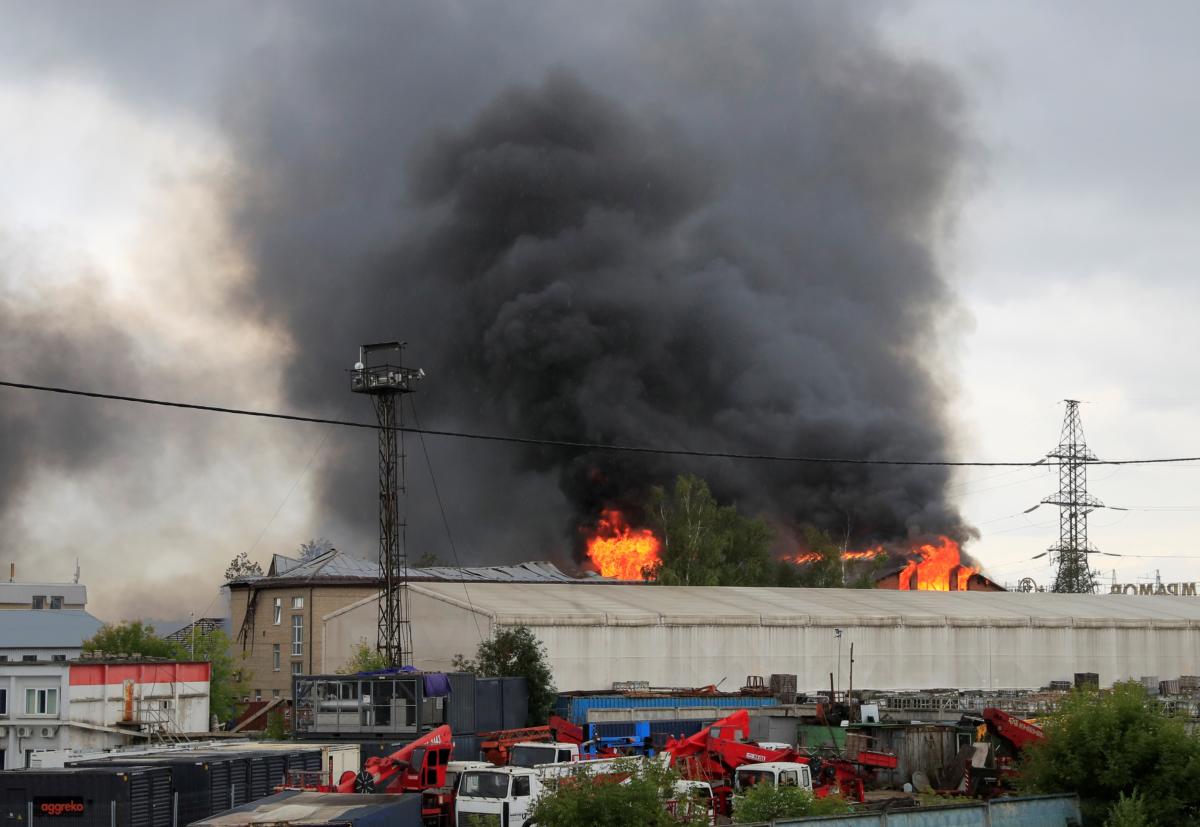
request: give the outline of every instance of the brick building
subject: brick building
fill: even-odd
[[[249,677],[250,699],[290,698],[293,675],[321,673],[325,660],[323,627],[324,617],[377,595],[381,584],[378,564],[334,549],[302,560],[275,554],[266,575],[237,578],[228,584],[231,592],[231,621],[235,654],[245,657],[243,670]],[[533,562],[504,566],[464,568],[436,567],[410,569],[411,582],[577,582],[550,563]],[[359,639],[373,645],[375,641],[375,628],[369,629]],[[342,663],[349,653],[339,651],[331,660]]]

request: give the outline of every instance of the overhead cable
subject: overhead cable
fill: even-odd
[[[987,467],[1056,466],[1043,458],[1033,461],[966,461],[832,457],[784,455],[577,441],[402,426],[395,426],[395,430],[413,434],[480,441],[580,450],[683,456],[707,458],[813,464],[928,467]],[[380,426],[375,423],[175,401],[83,390],[79,389],[0,380],[1,387],[162,407],[371,430],[378,430]],[[1089,461],[1088,465],[1140,465],[1200,462],[1200,456],[1163,458]]]

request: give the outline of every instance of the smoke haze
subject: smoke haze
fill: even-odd
[[[23,70],[107,83],[134,114],[208,123],[219,136],[221,160],[202,181],[221,228],[205,251],[234,263],[209,274],[188,255],[162,257],[165,272],[190,260],[186,296],[157,309],[163,330],[194,317],[193,296],[203,296],[207,357],[195,368],[131,342],[124,320],[91,313],[83,325],[41,320],[28,304],[0,303],[10,373],[126,392],[144,390],[368,419],[367,401],[349,392],[347,372],[361,343],[403,338],[410,363],[429,372],[415,400],[423,425],[558,439],[639,443],[725,451],[886,458],[951,456],[953,449],[942,360],[945,327],[958,309],[938,261],[971,153],[962,97],[953,78],[935,66],[892,53],[880,37],[876,6],[844,3],[655,4],[219,4],[174,19],[153,4],[112,2],[101,15],[77,15],[67,5],[31,4],[2,63],[27,50]],[[577,530],[604,502],[628,502],[680,472],[698,472],[745,511],[766,514],[784,533],[811,522],[864,541],[969,531],[947,498],[945,470],[741,463],[525,449],[430,438],[427,446],[464,563],[571,557]],[[376,542],[375,452],[369,434],[340,435],[320,445],[179,417],[170,424],[200,469],[270,453],[260,472],[291,485],[276,456],[314,458],[311,533],[371,557]],[[0,417],[0,517],[28,496],[34,469],[80,473],[144,453],[145,415],[99,410],[80,428],[71,408],[7,396]],[[449,557],[420,444],[410,439],[410,553]],[[272,489],[226,523],[236,537],[207,550],[206,573],[247,547],[282,494]],[[212,500],[198,493],[191,518],[214,525]]]
[[[952,80],[932,66],[894,58],[881,44],[868,14],[836,5],[759,5],[754,10],[665,4],[607,21],[595,42],[561,29],[557,16],[376,8],[350,21],[324,19],[312,55],[285,48],[247,73],[263,83],[232,115],[242,177],[227,195],[251,261],[264,311],[300,333],[286,388],[301,407],[366,414],[365,402],[346,393],[344,372],[358,342],[399,337],[411,342],[410,359],[429,371],[418,400],[426,424],[542,437],[771,453],[888,458],[950,455],[945,387],[936,372],[939,327],[955,303],[936,261],[967,153],[960,96]],[[671,458],[483,448],[437,441],[431,448],[472,560],[520,559],[552,553],[605,502],[627,502],[686,469],[710,478],[719,494],[787,529],[808,521],[862,539],[896,539],[933,532],[968,533],[944,495],[945,470],[684,462]],[[326,467],[323,499],[350,525],[371,526],[375,481],[366,452]],[[423,485],[415,482],[413,509],[419,547],[444,545]]]

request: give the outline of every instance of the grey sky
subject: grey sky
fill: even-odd
[[[944,348],[929,357],[957,387],[947,404],[960,458],[1036,458],[1056,442],[1064,395],[1088,400],[1083,421],[1093,448],[1105,458],[1198,453],[1195,323],[1200,168],[1193,159],[1200,109],[1200,57],[1192,43],[1200,8],[1183,2],[1136,9],[1124,3],[919,3],[881,6],[885,30],[897,50],[944,65],[965,92],[967,118],[979,159],[942,255],[961,308],[945,320]],[[297,73],[347,71],[335,60],[351,4],[329,5],[318,18],[290,13],[287,5],[102,3],[88,5],[9,2],[0,6],[0,213],[0,298],[29,318],[59,315],[86,291],[95,317],[132,338],[141,391],[279,407],[289,405],[280,373],[293,336],[320,336],[319,330],[287,331],[236,301],[248,277],[214,196],[231,170],[231,140],[260,89],[283,89]],[[206,449],[172,444],[171,417],[128,414],[149,443],[123,451],[123,459],[80,472],[47,465],[36,472],[3,534],[24,548],[44,550],[45,577],[68,577],[78,554],[101,614],[200,610],[227,559],[255,544],[259,559],[319,534],[363,537],[320,508],[314,476],[331,457],[371,449],[361,438],[314,429],[225,422],[201,426]],[[662,77],[706,78],[682,121],[721,118],[720,98],[704,95],[747,70],[720,61],[753,59],[737,49],[712,50],[705,76],[682,68],[688,42],[671,42],[671,16],[692,5],[603,14],[562,3],[524,6],[456,4],[448,14],[429,15],[428,30],[393,35],[409,61],[461,74],[456,87],[473,91],[450,100],[428,91],[423,106],[430,121],[461,123],[508,81],[539,82],[537,66],[559,64],[628,88],[632,102],[654,100],[611,55],[622,53],[632,30]],[[1056,538],[1050,508],[1014,517],[1056,486],[1046,471],[965,472],[948,491],[983,535],[970,549],[999,580],[1050,579],[1045,560],[1029,561]],[[1166,579],[1193,579],[1200,511],[1097,513],[1091,538],[1107,552],[1175,555],[1175,559],[1102,558],[1126,580],[1161,568]],[[1200,507],[1196,468],[1095,470],[1093,492],[1113,505]],[[482,23],[494,29],[496,42],[457,68],[443,56],[478,43],[461,33]],[[9,365],[36,371],[27,343],[8,336]],[[408,95],[446,87],[415,72],[402,79]],[[531,479],[527,496],[554,496]],[[30,405],[5,390],[0,405]],[[864,25],[849,14],[837,26]],[[134,564],[136,577],[110,563]],[[47,423],[65,421],[46,408]]]

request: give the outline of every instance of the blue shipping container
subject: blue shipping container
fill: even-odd
[[[586,696],[560,695],[556,700],[555,713],[578,725],[588,723],[588,712],[593,709],[675,708],[682,707],[712,707],[730,710],[778,706],[778,699],[771,697],[706,695],[641,697],[615,694]]]

